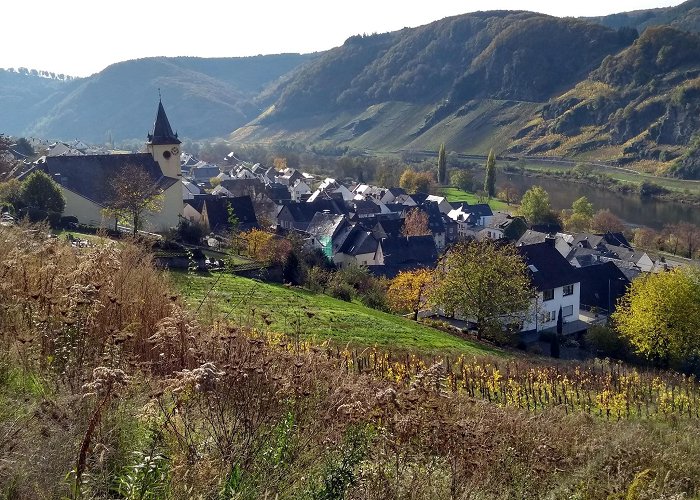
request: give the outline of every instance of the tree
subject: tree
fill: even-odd
[[[498,194],[498,198],[504,201],[509,205],[516,202],[519,194],[517,187],[511,183],[508,182],[503,184]]]
[[[677,268],[668,272],[646,275],[633,281],[626,295],[621,298],[612,317],[615,326],[622,335],[629,340],[636,351],[649,359],[666,363],[672,358],[684,360],[700,355],[700,271],[694,268]]]
[[[496,192],[495,188],[496,166],[496,161],[495,156],[493,150],[491,150],[488,156],[486,166],[486,171],[484,185],[484,190],[487,194],[489,198],[495,196]]]
[[[12,143],[8,137],[4,135],[0,134],[0,175],[9,172],[14,166],[15,162],[10,150]]]
[[[678,244],[688,258],[693,258],[700,242],[700,228],[688,222],[681,222],[672,226],[672,230],[676,237]]]
[[[658,232],[657,232],[652,229],[644,227],[640,227],[635,230],[634,233],[633,243],[635,248],[648,249],[657,249],[659,245],[659,240],[660,236]]]
[[[34,157],[35,153],[34,149],[30,143],[26,138],[22,137],[17,140],[17,141],[14,147],[15,151],[29,158]]]
[[[65,207],[65,201],[59,186],[50,176],[41,170],[37,170],[28,176],[26,180],[22,183],[21,194],[21,199],[24,205],[30,209],[46,212],[62,213]]]
[[[442,185],[446,184],[447,180],[447,165],[445,148],[445,144],[443,142],[440,146],[438,156],[438,161],[437,182]]]
[[[435,284],[430,294],[431,303],[449,313],[457,313],[465,318],[476,322],[478,339],[485,335],[499,340],[505,326],[522,321],[529,310],[531,299],[534,295],[526,264],[513,245],[499,245],[490,240],[457,243],[440,262],[435,272]]]
[[[566,230],[574,233],[586,231],[590,229],[592,219],[581,214],[573,213],[569,216],[564,218],[564,226]]]
[[[573,202],[572,205],[573,214],[577,214],[585,217],[592,218],[594,215],[594,208],[592,204],[588,200],[584,195]]]
[[[221,179],[218,177],[214,176],[209,179],[209,183],[213,189],[214,188],[215,188],[221,184]]]
[[[426,299],[427,293],[433,281],[433,273],[427,269],[420,269],[411,271],[403,271],[390,281],[387,291],[387,299],[390,309],[399,313],[409,312],[413,314],[413,319],[417,320],[419,310],[426,305]]]
[[[527,230],[527,224],[523,218],[519,216],[515,216],[503,231],[503,237],[511,241],[517,241]]]
[[[109,182],[110,195],[106,205],[106,213],[114,217],[118,221],[122,221],[132,226],[134,236],[143,225],[144,219],[147,214],[159,211],[162,205],[162,190],[158,188],[153,179],[145,170],[135,164],[126,164],[116,172]]]
[[[4,182],[0,182],[0,205],[10,205],[15,211],[22,207],[22,200],[21,196],[22,190],[22,184],[18,179],[14,178]]]
[[[550,345],[550,353],[551,357],[556,358],[560,358],[560,337],[563,332],[563,318],[562,307],[560,306],[557,319],[556,330],[552,337]]]
[[[599,210],[593,217],[591,221],[591,226],[594,231],[603,233],[608,232],[622,232],[624,229],[624,224],[618,217],[611,213],[609,209],[602,210]]]
[[[552,215],[552,211],[548,193],[541,186],[534,186],[526,191],[521,200],[520,212],[527,220],[531,224],[543,223],[551,220]]]
[[[470,192],[473,190],[474,184],[472,175],[468,171],[464,170],[458,170],[452,172],[451,178],[451,182],[454,186],[463,191]]]
[[[414,208],[408,212],[404,220],[401,231],[402,236],[416,236],[431,235],[432,233],[429,227],[429,219],[427,214],[422,210],[418,208]]]
[[[401,176],[399,183],[400,187],[404,189],[409,193],[413,194],[414,193],[421,192],[426,193],[430,191],[434,180],[430,172],[416,172],[411,169],[406,169]]]
[[[253,229],[249,231],[241,234],[241,238],[247,243],[247,248],[248,256],[259,261],[267,261],[270,257],[270,249],[271,241],[274,237],[274,235],[265,231]]]

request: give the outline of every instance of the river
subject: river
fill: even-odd
[[[505,182],[509,182],[517,187],[523,193],[534,185],[538,185],[545,189],[549,194],[552,207],[557,210],[570,208],[573,201],[582,196],[586,196],[596,209],[607,209],[627,223],[634,226],[646,226],[658,230],[667,224],[673,224],[684,221],[700,226],[700,207],[682,203],[650,199],[641,199],[637,194],[625,194],[609,191],[593,186],[547,177],[532,177],[514,173],[499,172],[497,179],[497,188]]]

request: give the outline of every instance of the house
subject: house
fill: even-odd
[[[332,178],[326,178],[310,196],[307,201],[313,202],[317,199],[322,198],[324,194],[330,195],[337,194],[345,201],[351,201],[354,197],[353,193],[346,187]]]
[[[436,247],[439,251],[446,247],[447,240],[446,229],[443,220],[443,214],[440,209],[438,202],[426,199],[420,209],[428,215],[428,228],[434,239]]]
[[[601,264],[588,266],[584,268],[577,268],[581,285],[580,304],[582,309],[604,311],[609,313],[614,312],[617,302],[626,292],[631,282],[619,268],[612,262],[606,262]]]
[[[320,212],[316,212],[313,217],[306,230],[309,235],[309,243],[312,248],[316,248],[321,250],[327,258],[331,261],[343,242],[345,237],[350,231],[352,227],[348,221],[346,216],[342,215]]]
[[[519,230],[525,230],[526,224],[524,218],[501,212],[496,212],[485,227],[477,233],[477,240],[489,239],[496,240],[506,238],[511,238],[513,234],[517,234]],[[543,239],[537,242],[545,241]]]
[[[265,184],[257,178],[248,179],[240,178],[232,178],[234,179],[223,180],[218,187],[226,189],[230,193],[230,196],[236,197],[249,195],[252,198],[264,190]]]
[[[81,223],[93,226],[114,226],[114,219],[106,219],[104,212],[112,197],[110,185],[116,179],[115,174],[126,166],[134,166],[142,170],[150,180],[154,189],[162,193],[161,209],[144,217],[144,229],[151,231],[163,231],[177,226],[183,209],[183,188],[181,180],[180,153],[180,140],[172,130],[162,103],[159,102],[156,118],[152,132],[148,136],[146,153],[116,154],[46,156],[39,160],[33,168],[43,170],[58,183],[66,202],[63,215],[76,217]]]
[[[294,185],[298,181],[305,181],[305,178],[303,174],[297,170],[292,168],[286,168],[282,173],[282,175],[277,175],[275,178],[276,182],[284,185],[288,187]]]
[[[382,212],[382,208],[373,201],[369,200],[352,200],[345,203],[352,220],[358,220],[366,218],[371,218]]]
[[[393,187],[387,189],[382,193],[379,201],[385,204],[400,203],[395,201],[397,197],[401,195],[405,195],[406,193],[404,189],[397,187]]]
[[[343,203],[335,200],[322,199],[312,202],[292,202],[284,203],[277,215],[277,222],[280,227],[287,230],[295,230],[306,231],[312,219],[317,212],[324,212],[339,215],[347,215],[348,212]]]
[[[552,238],[554,241],[554,246],[560,254],[568,259],[572,247],[566,242],[566,238],[561,234],[550,235],[545,233],[528,229],[516,242],[516,246],[521,246],[544,243],[548,238]]]
[[[188,200],[192,199],[197,195],[203,194],[200,188],[194,184],[186,180],[182,180],[183,194],[183,200]]]
[[[348,233],[334,255],[333,260],[336,265],[340,267],[344,267],[350,265],[358,265],[373,266],[377,264],[377,251],[379,243],[371,231],[367,231],[356,225]]]
[[[247,231],[259,227],[250,196],[243,196],[241,197],[228,198],[222,197],[207,197],[204,201],[201,213],[202,217],[201,223],[210,231],[219,233],[231,230],[229,208],[238,221],[238,229],[241,231]]]
[[[536,295],[521,330],[524,340],[537,340],[539,331],[552,331],[556,328],[557,318],[561,307],[564,326],[563,334],[570,334],[585,330],[587,325],[579,320],[580,299],[581,291],[580,274],[557,250],[554,245],[554,238],[547,241],[530,245],[516,247],[524,259],[529,271],[531,282],[536,291]]]
[[[444,197],[433,195],[427,196],[426,201],[431,202],[435,202],[438,207],[440,212],[444,214],[448,214],[453,208],[451,204],[447,201],[448,200]]]
[[[437,262],[438,254],[433,236],[428,235],[424,236],[400,236],[380,239],[375,260],[376,264],[369,269],[375,274],[390,277],[396,276],[400,271],[434,267]]]
[[[311,190],[307,183],[302,179],[298,179],[293,185],[289,187],[289,191],[291,200],[297,202],[302,201],[306,201],[302,198],[311,194]]]
[[[453,209],[448,212],[448,217],[458,223],[458,235],[461,237],[466,237],[471,235],[476,236],[477,233],[490,222],[494,214],[488,204],[477,204],[471,205],[465,202],[452,204]]]
[[[190,169],[189,177],[198,183],[208,183],[211,178],[217,176],[220,172],[219,167],[202,161],[200,161]]]

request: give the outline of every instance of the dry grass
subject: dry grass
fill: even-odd
[[[538,411],[492,403],[466,390],[454,390],[453,372],[443,363],[423,364],[399,377],[385,369],[371,370],[359,358],[290,338],[216,322],[204,331],[181,307],[148,257],[136,244],[79,251],[46,239],[42,230],[23,228],[0,231],[0,315],[0,498],[347,498],[351,499],[582,498],[676,498],[700,494],[699,419],[671,415],[661,420],[606,420],[561,406]]]

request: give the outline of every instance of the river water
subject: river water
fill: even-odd
[[[625,194],[609,191],[596,187],[548,177],[530,177],[515,173],[499,172],[497,179],[497,188],[504,183],[509,182],[517,187],[522,194],[532,186],[538,185],[545,189],[549,194],[551,205],[556,211],[570,207],[573,201],[582,196],[586,196],[596,209],[607,209],[627,223],[636,226],[645,226],[656,229],[662,229],[664,225],[686,221],[700,226],[700,207],[681,203],[647,199],[641,199],[637,194]]]

